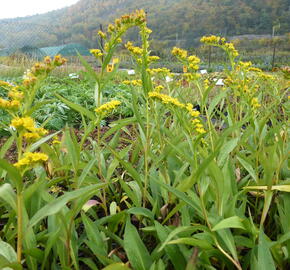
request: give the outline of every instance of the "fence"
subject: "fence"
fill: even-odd
[[[96,35],[99,25],[94,29],[88,29],[84,31],[77,30],[73,25],[71,29],[62,27],[61,25],[46,25],[34,23],[21,22],[21,20],[0,20],[0,56],[8,56],[18,53],[26,55],[29,57],[40,58],[46,55],[52,55],[61,54],[65,56],[70,56],[77,55],[77,51],[83,55],[89,55],[89,48],[94,48],[98,47],[97,35]],[[247,61],[251,61],[257,65],[267,68],[276,64],[281,65],[290,65],[290,46],[289,37],[281,38],[280,43],[273,44],[268,37],[260,37],[264,42],[257,42],[259,37],[252,39],[243,38],[241,35],[239,38],[240,42],[236,45],[240,52],[241,58]],[[199,38],[180,38],[176,33],[176,38],[168,39],[162,39],[154,38],[152,42],[152,51],[169,61],[173,60],[169,56],[170,47],[176,46],[189,49],[203,59],[209,66],[213,63],[224,62],[225,56],[221,50],[213,48],[209,50],[207,47],[200,46]],[[138,37],[136,41],[138,44]]]

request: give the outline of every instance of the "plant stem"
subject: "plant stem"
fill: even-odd
[[[21,264],[22,250],[23,231],[23,222],[22,211],[22,207],[23,201],[22,192],[18,192],[17,197],[17,261],[20,265]]]

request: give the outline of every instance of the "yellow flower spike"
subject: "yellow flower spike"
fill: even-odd
[[[32,141],[37,140],[41,137],[40,136],[39,134],[35,132],[33,132],[29,133],[31,132],[27,132],[23,134],[23,137],[27,140]]]
[[[10,101],[0,98],[0,107],[1,109],[10,110],[14,110],[19,108],[20,106],[20,102],[18,100],[14,100]]]
[[[148,94],[149,98],[155,98],[160,100],[163,104],[167,104],[176,106],[177,107],[183,108],[186,106],[180,102],[179,101],[178,99],[174,98],[171,97],[165,94],[162,94],[158,92],[154,91],[155,92],[149,92]]]
[[[0,87],[8,87],[9,88],[13,87],[13,85],[5,81],[0,80]]]
[[[157,56],[149,56],[148,58],[149,62],[154,62],[159,60],[161,58]]]
[[[261,104],[259,104],[258,99],[259,98],[252,98],[251,102],[251,106],[255,109],[259,108],[260,106],[261,108]]]
[[[97,58],[104,56],[103,55],[103,54],[100,49],[92,49],[91,48],[90,53]]]
[[[138,86],[142,86],[142,80],[131,80],[133,81],[128,80],[124,80],[123,83],[123,84],[128,85]]]
[[[173,55],[180,58],[184,60],[187,58],[187,51],[176,47],[175,46],[172,50],[171,54],[172,52],[172,56]]]
[[[11,90],[13,91],[9,91],[8,95],[9,97],[14,99],[17,100],[22,100],[24,97],[24,93],[16,90]]]
[[[155,91],[159,92],[164,89],[164,86],[160,85],[159,85],[155,87]]]
[[[99,30],[101,31],[98,31],[98,35],[103,39],[106,39],[106,35],[103,31]]]
[[[202,37],[200,41],[208,45],[217,46],[223,49],[233,56],[234,58],[238,56],[239,55],[237,50],[235,48],[233,43],[227,42],[226,42],[225,38],[218,37],[213,35],[209,36],[206,36]]]
[[[113,59],[113,64],[118,64],[119,62],[119,58],[115,57]]]
[[[27,166],[32,166],[36,164],[44,162],[48,160],[48,156],[46,154],[40,153],[34,153],[28,152],[24,154],[23,158],[18,161],[18,162],[14,164],[15,167],[20,168]]]
[[[50,56],[46,56],[44,59],[44,62],[47,64],[51,64],[52,62],[52,60]]]
[[[106,67],[106,71],[108,72],[112,72],[114,69],[114,64],[108,64]]]
[[[117,100],[113,100],[109,102],[100,106],[101,107],[96,108],[95,111],[98,115],[103,115],[108,113],[112,111],[118,106],[122,103],[121,102]]]
[[[155,68],[151,69],[147,69],[146,71],[152,75],[157,74],[170,75],[170,70],[166,68]]]

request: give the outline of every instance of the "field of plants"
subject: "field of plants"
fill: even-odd
[[[290,268],[290,169],[289,153],[290,67],[285,67],[273,73],[265,73],[250,62],[242,62],[234,45],[222,37],[206,36],[201,39],[202,43],[225,52],[228,60],[223,72],[200,74],[201,59],[176,46],[171,51],[184,73],[174,74],[167,68],[155,68],[160,58],[151,54],[150,47],[151,30],[147,28],[145,11],[139,10],[131,14],[123,16],[108,26],[107,31],[98,33],[105,41],[104,48],[90,50],[99,68],[95,68],[80,56],[84,70],[70,76],[56,76],[63,67],[67,65],[67,60],[59,55],[34,64],[23,76],[7,77],[0,81],[0,269],[62,270],[103,269],[107,270],[220,269],[281,270]],[[135,75],[119,70],[116,49],[122,44],[122,36],[132,27],[139,29],[141,46],[135,46],[131,41],[124,44],[134,64]]]

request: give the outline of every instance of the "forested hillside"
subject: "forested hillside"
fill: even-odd
[[[167,42],[174,40],[185,40],[190,42],[195,39],[205,34],[220,34],[224,36],[251,34],[271,34],[274,25],[280,25],[279,30],[277,27],[277,34],[282,34],[290,32],[290,0],[81,0],[73,6],[41,15],[0,21],[0,46],[7,47],[12,43],[22,45],[48,46],[71,42],[81,42],[89,46],[95,45],[95,30],[99,28],[101,22],[104,26],[115,17],[133,10],[143,8],[148,13],[148,24],[153,30],[154,35],[153,38]],[[133,30],[130,34],[132,39],[136,34]]]

